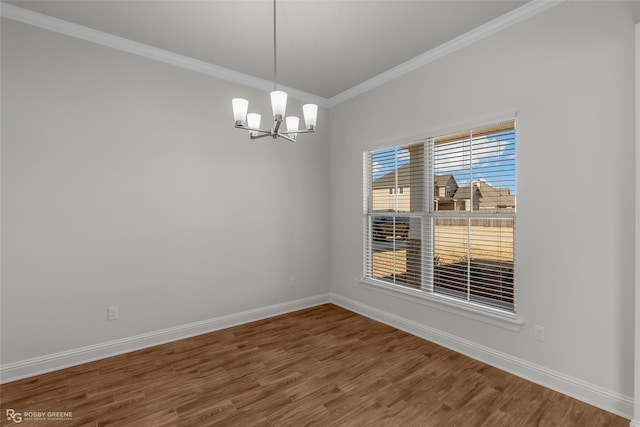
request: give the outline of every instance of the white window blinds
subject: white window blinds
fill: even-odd
[[[396,147],[365,153],[365,163],[367,172],[365,201],[366,223],[366,258],[365,264],[370,277],[394,283],[400,283],[420,287],[421,275],[424,268],[420,254],[425,206],[425,168],[424,143],[417,143],[403,147]]]
[[[365,278],[417,289],[427,292],[511,312],[515,311],[514,257],[514,230],[516,215],[516,167],[515,156],[516,134],[514,121],[429,138],[411,145],[364,152],[365,192],[364,196]]]

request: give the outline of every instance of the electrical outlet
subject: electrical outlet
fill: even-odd
[[[296,286],[295,277],[291,276],[289,279],[289,286],[292,287]]]
[[[544,328],[543,326],[535,325],[534,328],[534,335],[536,340],[540,341],[544,341]]]
[[[111,306],[113,307],[108,307],[107,312],[108,310],[108,320],[117,320],[119,316],[119,310],[117,306]]]

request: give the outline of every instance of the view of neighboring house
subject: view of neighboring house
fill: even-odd
[[[435,211],[469,211],[473,202],[473,211],[509,212],[513,212],[515,208],[515,195],[511,193],[510,188],[496,188],[484,180],[474,181],[471,185],[459,186],[452,174],[434,175],[434,183],[433,202]],[[406,164],[397,169],[390,172],[373,181],[373,211],[389,211],[393,210],[404,211],[410,211],[410,181],[411,164]]]
[[[411,163],[402,166],[396,170],[390,172],[373,181],[373,211],[389,211],[393,210],[406,211],[410,211],[410,191]]]
[[[512,212],[515,207],[515,195],[512,195],[509,188],[495,188],[487,182],[483,180],[478,180],[469,185],[458,187],[454,177],[450,175],[434,177],[434,210],[439,211],[453,210],[454,211],[469,211],[473,202],[473,211]],[[455,186],[455,192],[450,196],[450,186]],[[471,193],[473,190],[473,198]]]

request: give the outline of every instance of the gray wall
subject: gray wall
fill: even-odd
[[[522,360],[628,398],[633,395],[634,197],[634,21],[631,3],[567,2],[393,81],[331,110],[330,164],[331,170],[331,292],[365,305]],[[512,332],[373,290],[365,286],[354,286],[354,277],[362,276],[362,151],[431,135],[434,130],[460,127],[494,117],[507,118],[517,112],[518,209],[516,238],[517,252],[517,314],[525,323],[520,332]],[[545,342],[534,340],[534,324],[545,326]]]
[[[268,140],[250,141],[247,133],[233,128],[231,99],[239,95],[264,108],[263,117],[270,117],[269,94],[5,19],[2,23],[2,252],[1,361],[6,364],[325,293],[328,289],[328,114],[320,110],[318,132],[300,139],[296,145]],[[107,322],[106,307],[119,305],[120,320]],[[289,109],[302,109],[299,102],[290,101]],[[289,276],[295,276],[297,287],[289,287]]]

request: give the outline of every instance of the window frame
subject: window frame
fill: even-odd
[[[366,150],[363,154],[364,198],[363,215],[363,274],[360,283],[373,290],[393,295],[462,316],[514,331],[519,331],[524,322],[517,317],[515,297],[516,269],[516,239],[517,229],[516,212],[508,213],[503,212],[491,213],[456,211],[452,212],[438,211],[433,207],[434,178],[435,168],[433,156],[435,138],[415,138],[412,142],[401,144],[391,144],[375,149]],[[423,245],[428,247],[422,253],[429,259],[433,260],[434,230],[435,219],[449,217],[466,218],[470,221],[476,218],[513,218],[513,273],[514,277],[513,308],[500,308],[486,304],[482,304],[470,298],[466,300],[439,292],[434,292],[434,278],[428,279],[421,278],[421,285],[418,289],[381,279],[374,278],[370,268],[373,264],[371,258],[373,253],[371,223],[376,211],[372,210],[373,196],[372,157],[375,151],[396,148],[406,148],[414,144],[424,144],[424,182],[425,206],[420,212],[393,212],[393,216],[421,218],[426,227],[430,228],[429,232],[420,231]],[[511,118],[493,123],[511,122],[515,131],[515,119]],[[470,130],[486,127],[486,121],[478,126],[466,127]],[[451,132],[433,133],[437,135],[454,134],[460,132],[458,127],[458,131]],[[424,244],[425,236],[429,237],[428,242]],[[433,274],[433,261],[431,262],[431,274]],[[517,178],[517,166],[514,174]]]

